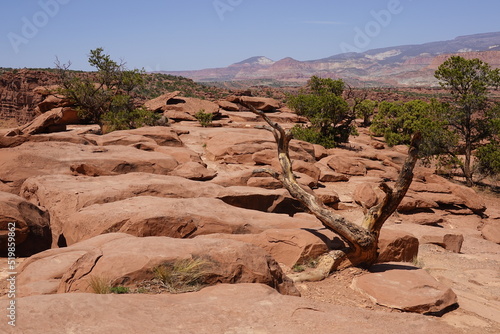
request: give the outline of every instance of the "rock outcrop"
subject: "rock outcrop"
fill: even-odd
[[[259,247],[236,241],[212,239],[185,240],[162,237],[139,238],[123,234],[108,234],[70,247],[46,251],[26,260],[19,269],[21,273],[18,277],[20,294],[25,296],[37,294],[79,292],[92,292],[89,281],[92,277],[105,278],[113,286],[136,286],[145,280],[150,280],[154,278],[153,268],[182,259],[202,258],[207,264],[203,271],[203,284],[211,285],[221,283],[260,283],[268,285],[284,294],[299,295],[292,282],[283,273],[276,262]],[[38,270],[45,265],[43,272]]]
[[[372,299],[375,303],[408,312],[412,312],[426,314],[439,314],[449,307],[457,304],[457,296],[451,289],[440,283],[424,270],[409,266],[389,263],[372,266],[371,269],[372,273],[360,276],[354,279],[352,287],[364,293]]]
[[[10,254],[19,257],[27,257],[50,248],[52,243],[52,235],[50,227],[50,218],[48,212],[18,196],[8,193],[0,192],[0,256],[8,257],[8,248],[16,249]],[[11,243],[15,243],[15,247],[10,246]],[[13,238],[9,242],[9,236]]]

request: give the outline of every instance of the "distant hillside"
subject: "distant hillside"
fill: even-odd
[[[274,61],[263,56],[252,57],[224,68],[207,69],[192,71],[161,72],[190,78],[198,82],[211,82],[253,80],[273,80],[273,82],[286,82],[303,83],[314,74],[323,77],[341,78],[353,85],[369,87],[374,86],[434,86],[438,84],[433,75],[435,70],[449,55],[458,54],[467,58],[479,58],[487,62],[494,67],[500,67],[500,32],[461,36],[449,41],[434,42],[417,45],[406,45],[372,50],[361,53],[346,53],[318,60],[300,61],[288,57],[278,61]]]

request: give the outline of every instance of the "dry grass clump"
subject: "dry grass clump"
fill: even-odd
[[[173,262],[165,263],[154,268],[153,271],[155,278],[161,282],[170,293],[179,293],[197,291],[204,287],[203,279],[207,276],[207,269],[211,264],[208,260],[201,258],[191,258],[189,259],[180,259]]]
[[[99,294],[107,294],[111,293],[111,279],[100,276],[90,276],[88,283],[89,283],[89,286],[94,293]]]

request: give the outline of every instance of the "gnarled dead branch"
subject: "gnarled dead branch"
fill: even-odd
[[[293,279],[297,281],[312,280],[321,280],[328,276],[331,271],[350,266],[367,266],[373,264],[378,256],[378,240],[380,231],[384,223],[395,211],[408,190],[413,178],[413,170],[418,158],[418,149],[421,139],[420,134],[416,134],[412,140],[408,155],[393,189],[385,183],[381,183],[379,187],[384,191],[385,196],[381,203],[371,208],[367,211],[363,220],[359,225],[349,221],[325,206],[315,195],[307,191],[298,183],[292,170],[292,164],[289,154],[289,144],[292,138],[291,132],[283,129],[277,122],[273,122],[264,112],[257,110],[252,105],[244,105],[250,110],[264,119],[270,126],[261,127],[273,133],[278,147],[278,157],[282,169],[281,173],[267,169],[262,169],[258,172],[265,172],[281,181],[292,197],[297,199],[329,229],[338,235],[344,240],[348,247],[342,250],[333,251],[322,257],[316,270],[309,273],[296,275]]]

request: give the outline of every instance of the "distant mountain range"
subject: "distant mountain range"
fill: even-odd
[[[358,86],[435,86],[437,82],[433,75],[438,66],[451,55],[458,54],[466,58],[479,58],[487,62],[493,67],[500,68],[500,32],[495,32],[457,37],[453,40],[413,45],[407,45],[370,50],[362,53],[345,53],[318,60],[300,61],[290,58],[286,58],[275,61],[263,56],[252,57],[224,68],[218,68],[188,71],[179,71],[161,72],[186,77],[199,82],[255,80],[260,79],[302,83],[306,81],[313,75],[324,77],[341,78],[353,85]]]

